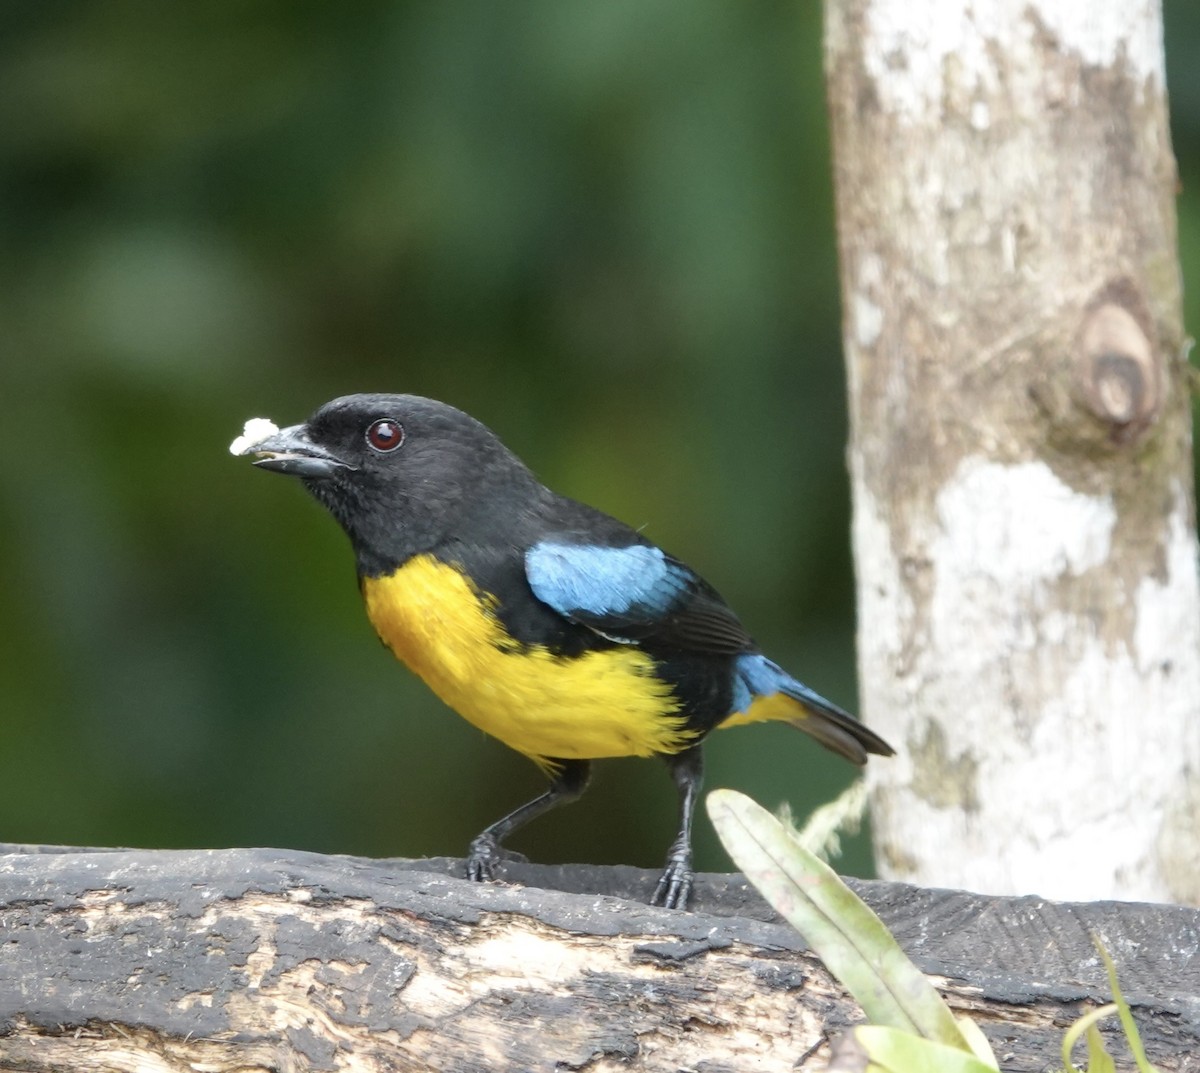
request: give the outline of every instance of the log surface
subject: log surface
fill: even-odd
[[[504,884],[478,885],[459,880],[461,861],[365,860],[284,850],[148,851],[0,847],[0,1070],[51,1071],[455,1070],[630,1070],[761,1071],[822,1069],[830,1040],[862,1016],[803,943],[738,876],[702,875],[691,913],[646,907],[657,873],[628,868],[507,864]],[[1006,1071],[1038,1071],[1054,1066],[1063,1029],[1083,1011],[1108,998],[1106,978],[1089,936],[1097,931],[1113,955],[1151,1057],[1163,1071],[1200,1069],[1200,910],[1122,903],[1066,904],[855,880],[854,885],[956,1009],[977,1017]],[[1106,1033],[1119,1062],[1128,1054],[1114,1026]]]

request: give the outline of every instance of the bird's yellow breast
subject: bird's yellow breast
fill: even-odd
[[[446,703],[474,725],[540,763],[550,758],[581,759],[677,752],[692,742],[669,685],[655,676],[653,660],[638,649],[622,646],[564,658],[539,645],[521,645],[510,637],[494,612],[495,598],[476,590],[459,569],[423,554],[409,560],[389,576],[363,579],[362,590],[369,618],[384,643]]]

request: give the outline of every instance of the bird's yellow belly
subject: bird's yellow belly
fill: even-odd
[[[551,758],[580,759],[677,752],[692,742],[669,685],[655,676],[653,660],[637,649],[625,646],[589,652],[568,659],[539,646],[523,646],[511,639],[493,610],[495,599],[476,590],[460,571],[425,554],[408,561],[389,576],[362,579],[362,590],[369,618],[384,643],[448,705],[473,724],[539,763]]]

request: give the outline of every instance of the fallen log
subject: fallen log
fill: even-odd
[[[104,850],[0,845],[0,1069],[26,1073],[123,1071],[485,1071],[786,1071],[823,1069],[829,1040],[862,1019],[859,1009],[740,876],[701,875],[690,913],[646,906],[658,873],[629,868],[505,864],[505,884],[467,884],[457,860],[372,860],[279,850]],[[1089,936],[1097,932],[1113,955],[1150,1057],[1164,1073],[1200,1069],[1200,910],[1124,903],[1067,904],[852,881],[954,1008],[977,1018],[1006,1071],[1041,1071],[1055,1064],[1062,1032],[1078,1015],[1109,998],[1105,975]],[[1128,1053],[1114,1022],[1104,1032],[1119,1064]]]

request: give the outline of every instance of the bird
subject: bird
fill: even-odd
[[[382,642],[451,708],[477,727],[533,761],[550,780],[546,790],[489,825],[469,844],[465,877],[482,882],[495,878],[507,836],[550,810],[578,798],[588,785],[593,761],[614,756],[659,757],[665,762],[678,792],[678,828],[650,903],[668,908],[686,909],[693,888],[692,825],[703,776],[703,742],[711,730],[770,720],[790,723],[849,761],[862,766],[870,755],[893,756],[894,749],[862,722],[806,686],[766,656],[725,600],[698,573],[626,524],[593,507],[553,492],[483,423],[447,403],[412,394],[351,394],[321,405],[304,423],[281,429],[266,419],[252,419],[230,449],[262,469],[296,477],[349,536],[367,616]]]

